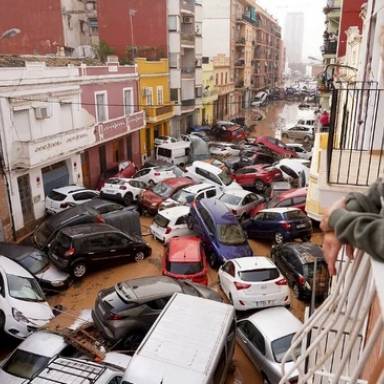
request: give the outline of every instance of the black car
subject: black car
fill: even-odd
[[[57,231],[66,226],[98,222],[107,222],[114,225],[114,223],[110,223],[108,220],[116,216],[115,212],[124,215],[131,210],[128,208],[124,209],[124,206],[114,202],[96,198],[88,202],[78,206],[70,208],[47,218],[36,228],[33,234],[33,242],[36,247],[41,250],[46,250],[50,241],[51,241]]]
[[[310,242],[302,243],[292,243],[278,245],[273,247],[271,253],[272,258],[278,268],[287,280],[289,285],[293,290],[296,297],[302,299],[309,298],[312,293],[312,288],[314,284],[314,274],[315,276],[315,296],[319,298],[325,298],[328,294],[329,285],[330,279],[326,262],[324,258],[322,249],[318,246]]]
[[[33,275],[34,275],[43,289],[48,292],[52,292],[67,288],[70,282],[70,275],[56,268],[50,261],[47,255],[41,251],[31,246],[26,246],[10,243],[0,242],[0,254],[9,258],[16,262],[29,271]]]
[[[56,266],[62,270],[70,272],[75,278],[79,278],[83,277],[91,266],[103,266],[107,264],[115,264],[120,261],[142,261],[146,257],[151,255],[151,249],[139,236],[129,235],[108,224],[93,223],[87,224],[77,225],[61,229],[50,244],[48,253],[49,257]]]
[[[174,293],[181,293],[213,300],[218,301],[222,301],[221,297],[214,291],[206,286],[194,283],[188,280],[179,280],[165,276],[155,276],[133,279],[118,283],[113,287],[101,290],[98,294],[92,316],[96,327],[110,340],[117,341],[132,333],[144,335],[155,321],[162,310]]]
[[[261,164],[267,164],[271,165],[276,162],[276,157],[272,154],[264,150],[260,150],[256,148],[245,148],[240,152],[239,161],[234,165],[233,170],[235,171],[241,168],[252,165]]]

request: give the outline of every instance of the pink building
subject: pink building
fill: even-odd
[[[80,76],[84,79],[81,83],[81,97],[82,107],[88,111],[95,119],[94,133],[96,140],[96,144],[82,153],[81,157],[84,186],[95,187],[100,175],[107,170],[118,166],[118,164],[129,159],[139,166],[141,162],[139,130],[145,126],[144,112],[140,109],[138,101],[138,75],[134,66],[120,66],[115,62],[110,62],[105,66],[79,67]]]

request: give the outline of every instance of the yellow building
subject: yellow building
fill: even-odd
[[[215,109],[216,103],[218,99],[218,93],[215,82],[214,69],[213,63],[202,64],[203,93],[201,114],[202,125],[212,125],[216,115]]]
[[[170,99],[168,59],[161,59],[157,61],[150,61],[145,58],[137,58],[136,62],[139,75],[139,101],[146,113],[146,128],[140,131],[140,138],[141,152],[143,160],[152,155],[154,147],[154,141],[157,136],[168,135],[169,129],[169,121],[174,115],[174,107]]]

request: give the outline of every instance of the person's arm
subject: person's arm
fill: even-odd
[[[366,252],[376,259],[384,261],[384,216],[376,213],[352,212],[346,209],[340,208],[333,211],[329,217],[329,227],[334,229],[337,238],[341,243],[350,244],[352,247],[360,249]]]

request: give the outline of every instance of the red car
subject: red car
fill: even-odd
[[[150,190],[142,191],[138,196],[138,201],[140,209],[148,211],[151,214],[155,214],[158,210],[159,205],[164,201],[169,198],[180,189],[187,187],[194,184],[193,180],[189,178],[185,177],[178,177],[176,178],[168,178],[157,184]]]
[[[306,213],[305,209],[307,193],[307,188],[295,188],[297,189],[292,189],[282,193],[273,198],[266,204],[261,204],[256,207],[250,212],[250,216],[253,217],[261,210],[265,208],[280,208],[284,207],[297,208],[301,210]]]
[[[124,165],[126,166],[123,169],[119,171],[119,167],[117,166],[113,168],[107,170],[103,173],[100,176],[97,183],[96,188],[98,190],[100,190],[104,185],[106,180],[112,178],[130,178],[136,173],[137,169],[135,163],[130,161],[126,161]]]
[[[196,283],[207,285],[208,283],[206,258],[201,239],[195,236],[185,236],[183,237],[179,237],[171,238],[166,246],[165,255],[163,259],[163,269],[162,274],[168,276],[178,279],[189,279]]]
[[[218,140],[231,142],[236,141],[241,141],[245,140],[247,136],[245,130],[240,125],[230,122],[223,121],[219,121],[212,127],[211,132]]]
[[[269,185],[273,182],[282,180],[282,174],[280,170],[271,166],[270,164],[260,164],[256,165],[253,165],[241,168],[234,173],[234,178],[238,184],[239,184],[243,187],[250,188],[254,188],[258,191],[263,191],[267,185]]]
[[[298,156],[296,152],[288,148],[282,141],[272,137],[268,136],[261,136],[256,138],[256,143],[262,145],[266,147],[270,150],[278,155],[283,158],[297,158]]]

